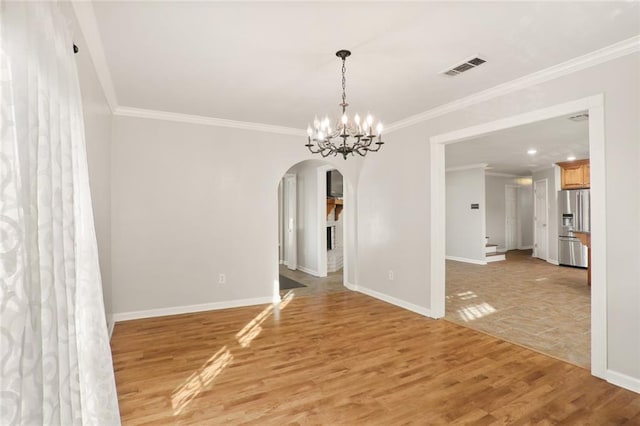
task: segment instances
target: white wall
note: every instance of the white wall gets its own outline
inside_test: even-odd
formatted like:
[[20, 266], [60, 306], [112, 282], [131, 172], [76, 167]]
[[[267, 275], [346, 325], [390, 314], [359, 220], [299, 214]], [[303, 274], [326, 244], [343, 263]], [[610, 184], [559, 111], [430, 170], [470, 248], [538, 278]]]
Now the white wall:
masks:
[[505, 198], [505, 185], [514, 185], [514, 179], [509, 177], [488, 175], [485, 176], [486, 234], [489, 238], [489, 243], [498, 245], [498, 250], [502, 251], [505, 250], [506, 203]]
[[[255, 298], [271, 298], [278, 275], [278, 216], [277, 189], [280, 179], [291, 166], [303, 160], [312, 158], [304, 146], [305, 137], [164, 121], [116, 116], [114, 120], [112, 160], [112, 248], [113, 312], [119, 314], [131, 312], [219, 302], [224, 303]], [[361, 160], [357, 158], [346, 160], [332, 158], [329, 162], [339, 169], [352, 185], [357, 185]], [[226, 273], [227, 284], [217, 284], [219, 273]], [[355, 266], [349, 270], [353, 280], [357, 271]]]
[[518, 249], [527, 249], [533, 247], [533, 230], [534, 224], [533, 219], [534, 215], [533, 206], [533, 195], [532, 184], [522, 184], [518, 186], [518, 224], [519, 230]]
[[290, 168], [287, 173], [295, 174], [297, 178], [297, 260], [298, 268], [304, 272], [319, 276], [318, 256], [319, 238], [319, 229], [321, 225], [318, 220], [319, 209], [327, 209], [323, 206], [318, 205], [318, 185], [317, 168], [327, 164], [325, 161], [317, 160], [306, 160]]
[[79, 53], [75, 55], [80, 83], [84, 118], [89, 174], [90, 184], [102, 282], [105, 310], [108, 316], [112, 311], [111, 282], [111, 246], [110, 241], [111, 223], [110, 219], [111, 215], [111, 138], [112, 116], [94, 67], [88, 48], [69, 4], [64, 3], [60, 6], [72, 25], [74, 42], [79, 48]]
[[[549, 238], [548, 239], [548, 254], [549, 262], [557, 264], [558, 262], [558, 230], [557, 191], [560, 183], [556, 180], [556, 166], [546, 169], [534, 172], [532, 178], [534, 185], [537, 180], [547, 179], [548, 211], [549, 218], [548, 227]], [[532, 191], [532, 201], [535, 196]]]
[[[479, 262], [485, 262], [485, 172], [483, 167], [471, 169], [446, 172], [446, 255], [451, 258], [462, 259]], [[479, 209], [471, 209], [471, 204], [479, 204]]]
[[[382, 152], [368, 157], [360, 175], [359, 196], [359, 284], [402, 301], [428, 309], [431, 305], [430, 294], [430, 192], [430, 156], [429, 137], [601, 93], [605, 97], [606, 181], [607, 243], [608, 369], [640, 381], [640, 264], [637, 260], [640, 248], [640, 192], [637, 188], [640, 180], [640, 127], [637, 120], [640, 115], [640, 54], [635, 53], [617, 59], [466, 107], [390, 133]], [[396, 280], [391, 284], [386, 275], [389, 268], [394, 268]]]

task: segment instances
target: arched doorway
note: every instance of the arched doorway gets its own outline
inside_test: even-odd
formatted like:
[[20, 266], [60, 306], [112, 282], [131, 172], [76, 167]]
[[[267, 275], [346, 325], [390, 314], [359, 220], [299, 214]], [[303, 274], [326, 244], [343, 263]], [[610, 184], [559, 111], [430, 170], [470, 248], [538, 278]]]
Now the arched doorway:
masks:
[[348, 287], [349, 252], [354, 233], [349, 227], [353, 225], [353, 209], [350, 198], [350, 185], [343, 173], [334, 165], [322, 160], [306, 160], [295, 164], [286, 171], [279, 182], [277, 191], [278, 203], [279, 289], [281, 296], [292, 290], [295, 294], [306, 295], [345, 291]]

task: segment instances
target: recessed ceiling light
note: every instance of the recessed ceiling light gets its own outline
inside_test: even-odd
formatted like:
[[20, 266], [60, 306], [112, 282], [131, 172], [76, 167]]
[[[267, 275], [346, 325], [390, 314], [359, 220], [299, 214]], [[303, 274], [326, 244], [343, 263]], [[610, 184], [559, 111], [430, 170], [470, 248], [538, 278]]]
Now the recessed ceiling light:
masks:
[[537, 150], [535, 149], [530, 149], [526, 152], [530, 155], [533, 155], [537, 153]]
[[576, 157], [574, 156], [568, 156], [567, 159], [567, 161], [572, 161], [576, 160]]

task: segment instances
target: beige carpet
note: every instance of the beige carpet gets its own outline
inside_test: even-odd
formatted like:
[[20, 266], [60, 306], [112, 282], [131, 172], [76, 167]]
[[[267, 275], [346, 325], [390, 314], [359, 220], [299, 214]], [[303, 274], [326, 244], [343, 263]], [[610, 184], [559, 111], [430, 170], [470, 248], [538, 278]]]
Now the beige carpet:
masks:
[[531, 250], [507, 252], [507, 260], [486, 265], [475, 265], [447, 260], [446, 299], [446, 319], [451, 321], [533, 349], [579, 366], [590, 368], [590, 289], [587, 284], [587, 271], [580, 269], [555, 266], [531, 256]]

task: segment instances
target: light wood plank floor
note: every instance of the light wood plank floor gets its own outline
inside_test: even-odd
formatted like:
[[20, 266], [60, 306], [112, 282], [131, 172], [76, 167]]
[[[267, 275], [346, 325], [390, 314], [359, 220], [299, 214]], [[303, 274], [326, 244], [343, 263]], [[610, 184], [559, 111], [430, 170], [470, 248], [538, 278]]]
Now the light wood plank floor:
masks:
[[587, 271], [582, 269], [556, 266], [531, 256], [531, 250], [515, 250], [507, 252], [507, 260], [483, 265], [477, 265], [447, 260], [446, 297], [446, 319], [534, 349], [585, 368], [590, 368], [590, 288], [587, 284]]
[[640, 396], [590, 376], [586, 370], [444, 320], [432, 320], [358, 293], [342, 292], [306, 297], [285, 297], [280, 310], [267, 305], [123, 322], [116, 325], [112, 341], [113, 356], [122, 419], [124, 425], [195, 424], [254, 424], [265, 425], [298, 424], [354, 425], [361, 424], [548, 424], [597, 425], [640, 424]]

